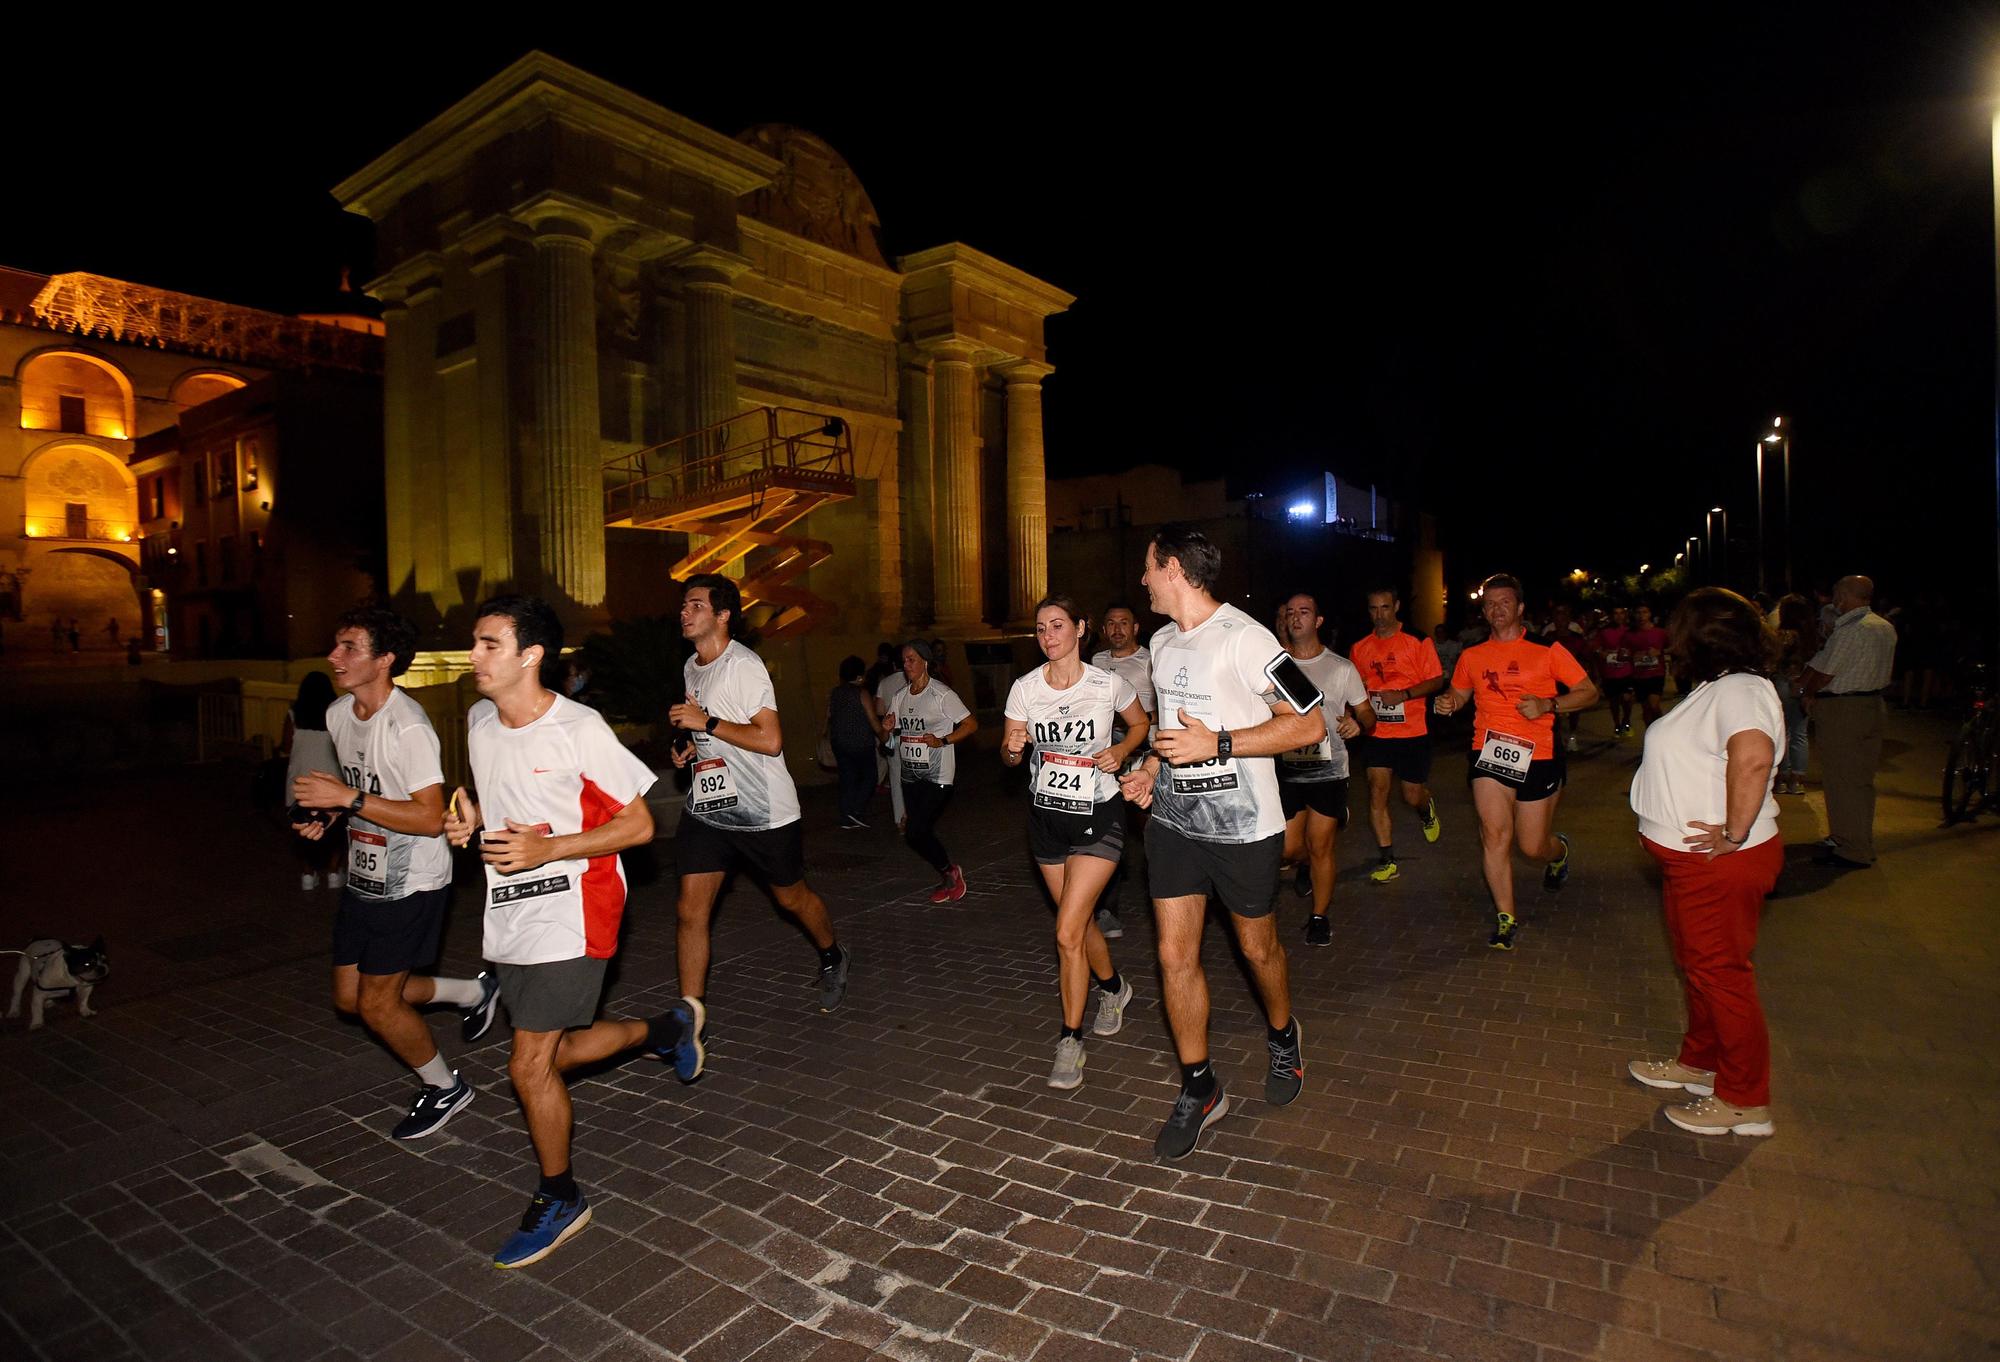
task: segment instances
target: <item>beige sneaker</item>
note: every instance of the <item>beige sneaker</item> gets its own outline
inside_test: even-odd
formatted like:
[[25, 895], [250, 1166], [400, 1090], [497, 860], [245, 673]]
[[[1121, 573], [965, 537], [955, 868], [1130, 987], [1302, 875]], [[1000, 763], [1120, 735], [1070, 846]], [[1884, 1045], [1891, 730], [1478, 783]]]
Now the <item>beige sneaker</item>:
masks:
[[1776, 1131], [1767, 1106], [1741, 1108], [1725, 1103], [1712, 1096], [1704, 1096], [1690, 1103], [1666, 1106], [1663, 1110], [1668, 1120], [1681, 1129], [1700, 1135], [1732, 1133], [1750, 1136], [1771, 1136]]
[[1682, 1065], [1676, 1060], [1633, 1060], [1628, 1065], [1628, 1070], [1633, 1077], [1645, 1085], [1656, 1088], [1684, 1090], [1697, 1096], [1706, 1097], [1713, 1094], [1715, 1073]]

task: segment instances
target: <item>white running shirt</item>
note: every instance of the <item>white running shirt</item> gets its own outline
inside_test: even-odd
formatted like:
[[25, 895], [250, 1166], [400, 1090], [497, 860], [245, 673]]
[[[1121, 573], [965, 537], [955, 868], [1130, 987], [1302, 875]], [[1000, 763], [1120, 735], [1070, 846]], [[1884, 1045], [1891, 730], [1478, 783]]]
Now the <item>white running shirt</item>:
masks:
[[1028, 724], [1032, 803], [1035, 807], [1082, 814], [1119, 794], [1117, 775], [1096, 770], [1094, 757], [1112, 745], [1113, 718], [1137, 699], [1126, 679], [1093, 665], [1086, 665], [1079, 681], [1066, 690], [1057, 690], [1048, 682], [1045, 664], [1018, 678], [1012, 685], [1004, 710], [1005, 718]]
[[[418, 790], [443, 783], [439, 740], [423, 708], [403, 690], [392, 687], [388, 701], [365, 721], [355, 716], [355, 696], [342, 694], [327, 709], [326, 724], [343, 782], [362, 791], [388, 800], [407, 801]], [[350, 814], [347, 827], [348, 854], [347, 885], [359, 898], [390, 900], [450, 885], [452, 877], [450, 850], [442, 834], [432, 837], [396, 832]]]
[[1091, 666], [1116, 673], [1131, 686], [1143, 709], [1150, 716], [1157, 712], [1157, 699], [1152, 677], [1151, 654], [1148, 648], [1141, 645], [1132, 654], [1117, 658], [1109, 649], [1099, 651], [1091, 660]]
[[[552, 836], [572, 835], [603, 825], [652, 786], [657, 776], [619, 743], [600, 713], [553, 693], [549, 710], [521, 729], [505, 727], [492, 700], [480, 700], [469, 712], [468, 750], [484, 829], [505, 830], [508, 820], [542, 828]], [[482, 956], [495, 963], [540, 964], [584, 957], [609, 958], [615, 954], [627, 887], [618, 854], [556, 861], [508, 876], [488, 865]]]
[[[796, 788], [782, 754], [766, 756], [698, 731], [691, 734], [696, 750], [686, 808], [691, 815], [714, 827], [735, 830], [765, 830], [795, 822], [802, 816]], [[689, 657], [684, 670], [686, 690], [705, 712], [726, 722], [747, 724], [763, 709], [777, 710], [775, 693], [766, 664], [755, 652], [733, 639], [714, 662], [701, 666], [697, 657]]]
[[[1212, 729], [1242, 730], [1267, 722], [1280, 698], [1262, 669], [1284, 651], [1270, 630], [1235, 606], [1224, 603], [1197, 628], [1184, 634], [1171, 620], [1152, 637], [1151, 648], [1160, 730], [1183, 728], [1177, 712], [1183, 709]], [[1162, 763], [1152, 805], [1153, 816], [1184, 836], [1205, 841], [1248, 844], [1283, 832], [1284, 823], [1273, 758], [1235, 756], [1177, 768]]]
[[887, 711], [896, 718], [897, 730], [904, 740], [897, 743], [897, 758], [902, 781], [951, 785], [955, 777], [955, 747], [949, 743], [937, 748], [906, 740], [927, 733], [942, 739], [970, 714], [956, 692], [932, 676], [919, 694], [907, 688], [892, 697]]
[[1348, 713], [1348, 706], [1368, 704], [1368, 692], [1358, 670], [1349, 660], [1326, 648], [1310, 659], [1294, 659], [1324, 695], [1323, 710], [1328, 731], [1317, 744], [1279, 754], [1278, 770], [1281, 781], [1309, 783], [1344, 779], [1349, 776], [1349, 755], [1346, 745], [1333, 730], [1337, 718]]

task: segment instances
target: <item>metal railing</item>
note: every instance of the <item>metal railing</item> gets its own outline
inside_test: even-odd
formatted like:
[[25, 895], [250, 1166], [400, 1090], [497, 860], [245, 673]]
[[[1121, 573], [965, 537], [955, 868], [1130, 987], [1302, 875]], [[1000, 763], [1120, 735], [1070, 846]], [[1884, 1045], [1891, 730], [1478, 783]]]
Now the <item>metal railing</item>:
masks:
[[630, 519], [645, 505], [684, 505], [694, 499], [726, 499], [735, 489], [747, 490], [774, 473], [783, 472], [806, 484], [824, 479], [831, 490], [851, 481], [853, 474], [852, 434], [842, 417], [791, 408], [762, 407], [670, 441], [606, 461], [606, 522]]
[[86, 540], [116, 542], [136, 542], [138, 536], [132, 520], [96, 519], [73, 520], [64, 516], [25, 516], [22, 535], [25, 538]]

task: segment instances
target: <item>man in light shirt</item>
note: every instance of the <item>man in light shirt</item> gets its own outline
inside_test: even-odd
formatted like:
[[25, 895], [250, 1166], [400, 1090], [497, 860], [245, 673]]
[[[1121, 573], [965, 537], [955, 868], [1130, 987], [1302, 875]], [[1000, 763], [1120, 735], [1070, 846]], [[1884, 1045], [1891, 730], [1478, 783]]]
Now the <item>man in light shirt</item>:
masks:
[[[1158, 709], [1152, 676], [1150, 651], [1140, 643], [1135, 611], [1125, 602], [1114, 602], [1105, 608], [1102, 619], [1102, 632], [1108, 647], [1092, 656], [1091, 665], [1114, 673], [1129, 682], [1149, 720]], [[1095, 925], [1108, 940], [1123, 936], [1119, 912], [1121, 888], [1135, 859], [1143, 866], [1143, 834], [1147, 813], [1128, 802], [1124, 807], [1128, 826], [1136, 835], [1126, 837], [1124, 855], [1103, 894], [1095, 916]], [[1124, 741], [1122, 728], [1114, 726], [1113, 743]], [[1133, 760], [1143, 756], [1143, 746]]]
[[1884, 709], [1882, 693], [1891, 678], [1897, 635], [1893, 624], [1871, 610], [1875, 584], [1866, 576], [1853, 575], [1836, 581], [1833, 596], [1834, 622], [1824, 645], [1808, 662], [1800, 683], [1801, 698], [1811, 718], [1818, 747], [1830, 837], [1815, 863], [1846, 869], [1868, 869], [1874, 862], [1873, 827], [1876, 773], [1881, 757]]

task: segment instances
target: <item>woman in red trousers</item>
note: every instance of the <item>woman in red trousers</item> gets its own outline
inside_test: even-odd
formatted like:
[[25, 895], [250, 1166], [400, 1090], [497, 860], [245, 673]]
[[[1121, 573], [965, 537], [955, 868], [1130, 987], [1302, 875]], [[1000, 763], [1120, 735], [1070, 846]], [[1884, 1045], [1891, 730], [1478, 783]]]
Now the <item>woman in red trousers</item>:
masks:
[[1676, 1058], [1632, 1060], [1628, 1070], [1641, 1084], [1686, 1093], [1693, 1099], [1664, 1108], [1668, 1121], [1695, 1134], [1770, 1136], [1774, 1131], [1769, 1108], [1770, 1046], [1751, 959], [1763, 904], [1783, 865], [1783, 850], [1769, 778], [1786, 733], [1781, 702], [1769, 677], [1777, 642], [1750, 601], [1723, 588], [1702, 588], [1685, 598], [1669, 622], [1669, 645], [1685, 696], [1673, 710], [1646, 728], [1643, 760], [1630, 792], [1643, 844], [1661, 868], [1664, 911], [1677, 967], [1683, 974], [1688, 1025]]

